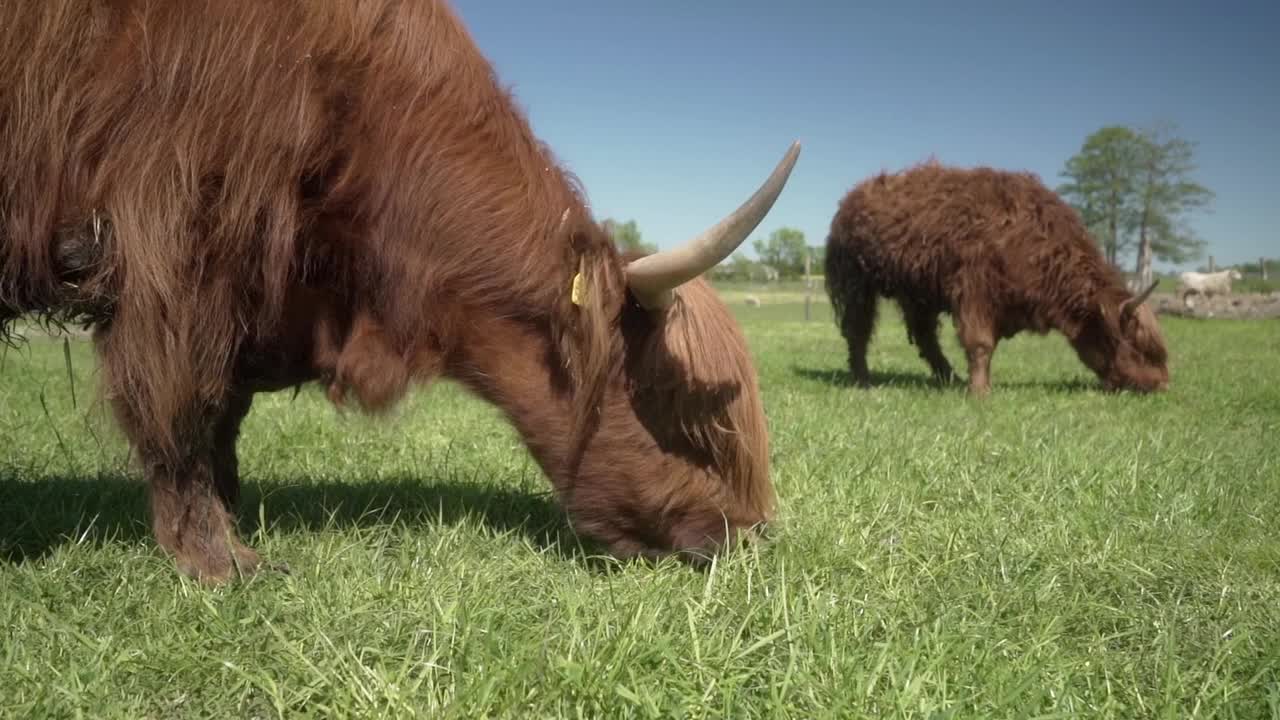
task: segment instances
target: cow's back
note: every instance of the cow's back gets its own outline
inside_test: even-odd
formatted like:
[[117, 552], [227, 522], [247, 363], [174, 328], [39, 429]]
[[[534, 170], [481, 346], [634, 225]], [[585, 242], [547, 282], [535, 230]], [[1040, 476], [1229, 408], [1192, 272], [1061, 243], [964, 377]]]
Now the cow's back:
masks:
[[1087, 264], [1097, 252], [1074, 211], [1030, 174], [1000, 171], [987, 168], [961, 169], [930, 163], [895, 174], [881, 174], [859, 184], [844, 198], [832, 226], [831, 250], [857, 255], [875, 272], [885, 288], [910, 287], [941, 296], [955, 295], [956, 289], [979, 280], [1008, 292], [1040, 285], [1057, 268]]
[[191, 3], [90, 0], [86, 2], [0, 2], [0, 302], [35, 310], [59, 299], [56, 235], [71, 227], [82, 237], [109, 228], [93, 241], [104, 250], [101, 263], [148, 302], [166, 300], [191, 280], [182, 276], [194, 267], [218, 267], [234, 282], [255, 283], [263, 292], [258, 307], [276, 309], [309, 222], [338, 203], [397, 192], [385, 182], [397, 135], [376, 125], [380, 118], [403, 117], [429, 71], [444, 73], [450, 68], [436, 58], [470, 46], [464, 30], [439, 2], [380, 0], [358, 3], [239, 0]]

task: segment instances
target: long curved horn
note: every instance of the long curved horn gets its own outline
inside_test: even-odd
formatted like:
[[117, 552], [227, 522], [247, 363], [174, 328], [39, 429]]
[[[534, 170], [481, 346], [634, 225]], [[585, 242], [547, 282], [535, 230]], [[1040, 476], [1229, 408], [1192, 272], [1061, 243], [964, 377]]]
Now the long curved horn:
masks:
[[668, 307], [674, 300], [674, 289], [707, 271], [722, 261], [741, 245], [769, 212], [787, 181], [800, 153], [800, 143], [795, 141], [766, 181], [743, 205], [718, 223], [679, 247], [640, 258], [626, 266], [627, 283], [640, 304], [648, 309], [658, 310]]
[[1120, 309], [1120, 317], [1122, 321], [1126, 321], [1131, 314], [1149, 297], [1159, 284], [1158, 281], [1154, 281], [1151, 285], [1138, 295], [1131, 298], [1123, 302]]

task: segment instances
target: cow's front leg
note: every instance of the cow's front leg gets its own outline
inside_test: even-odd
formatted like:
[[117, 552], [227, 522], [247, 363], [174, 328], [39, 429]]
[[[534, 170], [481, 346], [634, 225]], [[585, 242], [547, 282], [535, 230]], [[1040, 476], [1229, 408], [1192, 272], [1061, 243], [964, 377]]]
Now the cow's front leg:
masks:
[[[257, 554], [239, 540], [229, 502], [234, 502], [239, 489], [234, 457], [235, 431], [248, 409], [247, 402], [174, 403], [163, 416], [140, 399], [148, 395], [118, 391], [113, 394], [112, 403], [117, 419], [140, 459], [148, 486], [153, 533], [159, 545], [172, 555], [179, 571], [204, 583], [218, 584], [256, 572], [261, 562]], [[186, 419], [171, 425], [167, 434], [153, 421], [157, 417]], [[112, 353], [107, 353], [109, 377], [119, 377]], [[187, 408], [187, 412], [173, 412], [174, 408]]]
[[989, 318], [985, 317], [983, 312], [970, 305], [960, 307], [955, 318], [960, 342], [966, 353], [968, 363], [969, 379], [968, 391], [971, 396], [984, 397], [990, 394], [990, 363], [997, 344], [997, 334]]
[[147, 463], [146, 473], [149, 487], [153, 529], [157, 542], [173, 556], [180, 571], [202, 582], [216, 584], [254, 573], [261, 563], [257, 553], [242, 543], [237, 536], [234, 519], [222, 496], [226, 488], [218, 488], [212, 452], [191, 453], [179, 463], [156, 461]]

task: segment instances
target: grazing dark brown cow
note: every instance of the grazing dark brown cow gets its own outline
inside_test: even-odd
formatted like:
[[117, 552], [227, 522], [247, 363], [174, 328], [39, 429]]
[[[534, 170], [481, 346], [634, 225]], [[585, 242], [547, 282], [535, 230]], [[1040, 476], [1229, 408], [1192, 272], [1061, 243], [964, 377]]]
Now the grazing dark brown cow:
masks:
[[106, 397], [144, 466], [156, 538], [186, 573], [214, 583], [259, 566], [259, 557], [235, 536], [231, 512], [239, 491], [235, 441], [254, 394], [321, 379], [333, 400], [376, 411], [390, 407], [413, 382], [452, 377], [504, 410], [551, 481], [577, 529], [622, 557], [713, 553], [773, 513], [766, 426], [752, 362], [740, 330], [699, 275], [729, 254], [764, 219], [799, 156], [795, 145], [756, 194], [726, 219], [674, 251], [622, 259], [593, 219], [575, 182], [538, 140], [451, 8], [434, 0], [160, 2], [156, 1], [0, 2], [0, 322], [0, 334], [19, 313], [93, 325]]
[[839, 326], [847, 342], [851, 375], [863, 386], [871, 382], [866, 357], [880, 295], [895, 299], [901, 308], [910, 338], [936, 378], [949, 381], [954, 374], [938, 343], [938, 316], [950, 312], [967, 355], [970, 392], [980, 395], [990, 391], [989, 364], [998, 341], [1025, 330], [1043, 334], [1054, 328], [1066, 336], [1083, 362], [1111, 389], [1163, 390], [1168, 384], [1165, 346], [1154, 313], [1143, 303], [1155, 286], [1136, 296], [1127, 291], [1120, 275], [1106, 262], [1088, 235], [1077, 213], [1031, 174], [982, 169], [958, 169], [930, 163], [895, 174], [881, 174], [859, 184], [843, 198], [831, 224], [825, 259], [826, 284]]

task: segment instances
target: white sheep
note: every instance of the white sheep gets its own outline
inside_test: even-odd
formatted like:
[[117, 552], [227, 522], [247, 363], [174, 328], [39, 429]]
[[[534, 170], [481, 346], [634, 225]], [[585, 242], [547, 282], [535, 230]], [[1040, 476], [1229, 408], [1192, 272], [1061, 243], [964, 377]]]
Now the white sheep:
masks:
[[1218, 294], [1231, 294], [1231, 281], [1243, 279], [1239, 270], [1232, 268], [1212, 273], [1203, 273], [1187, 271], [1180, 274], [1177, 294], [1185, 303], [1189, 295], [1196, 293], [1206, 297]]

